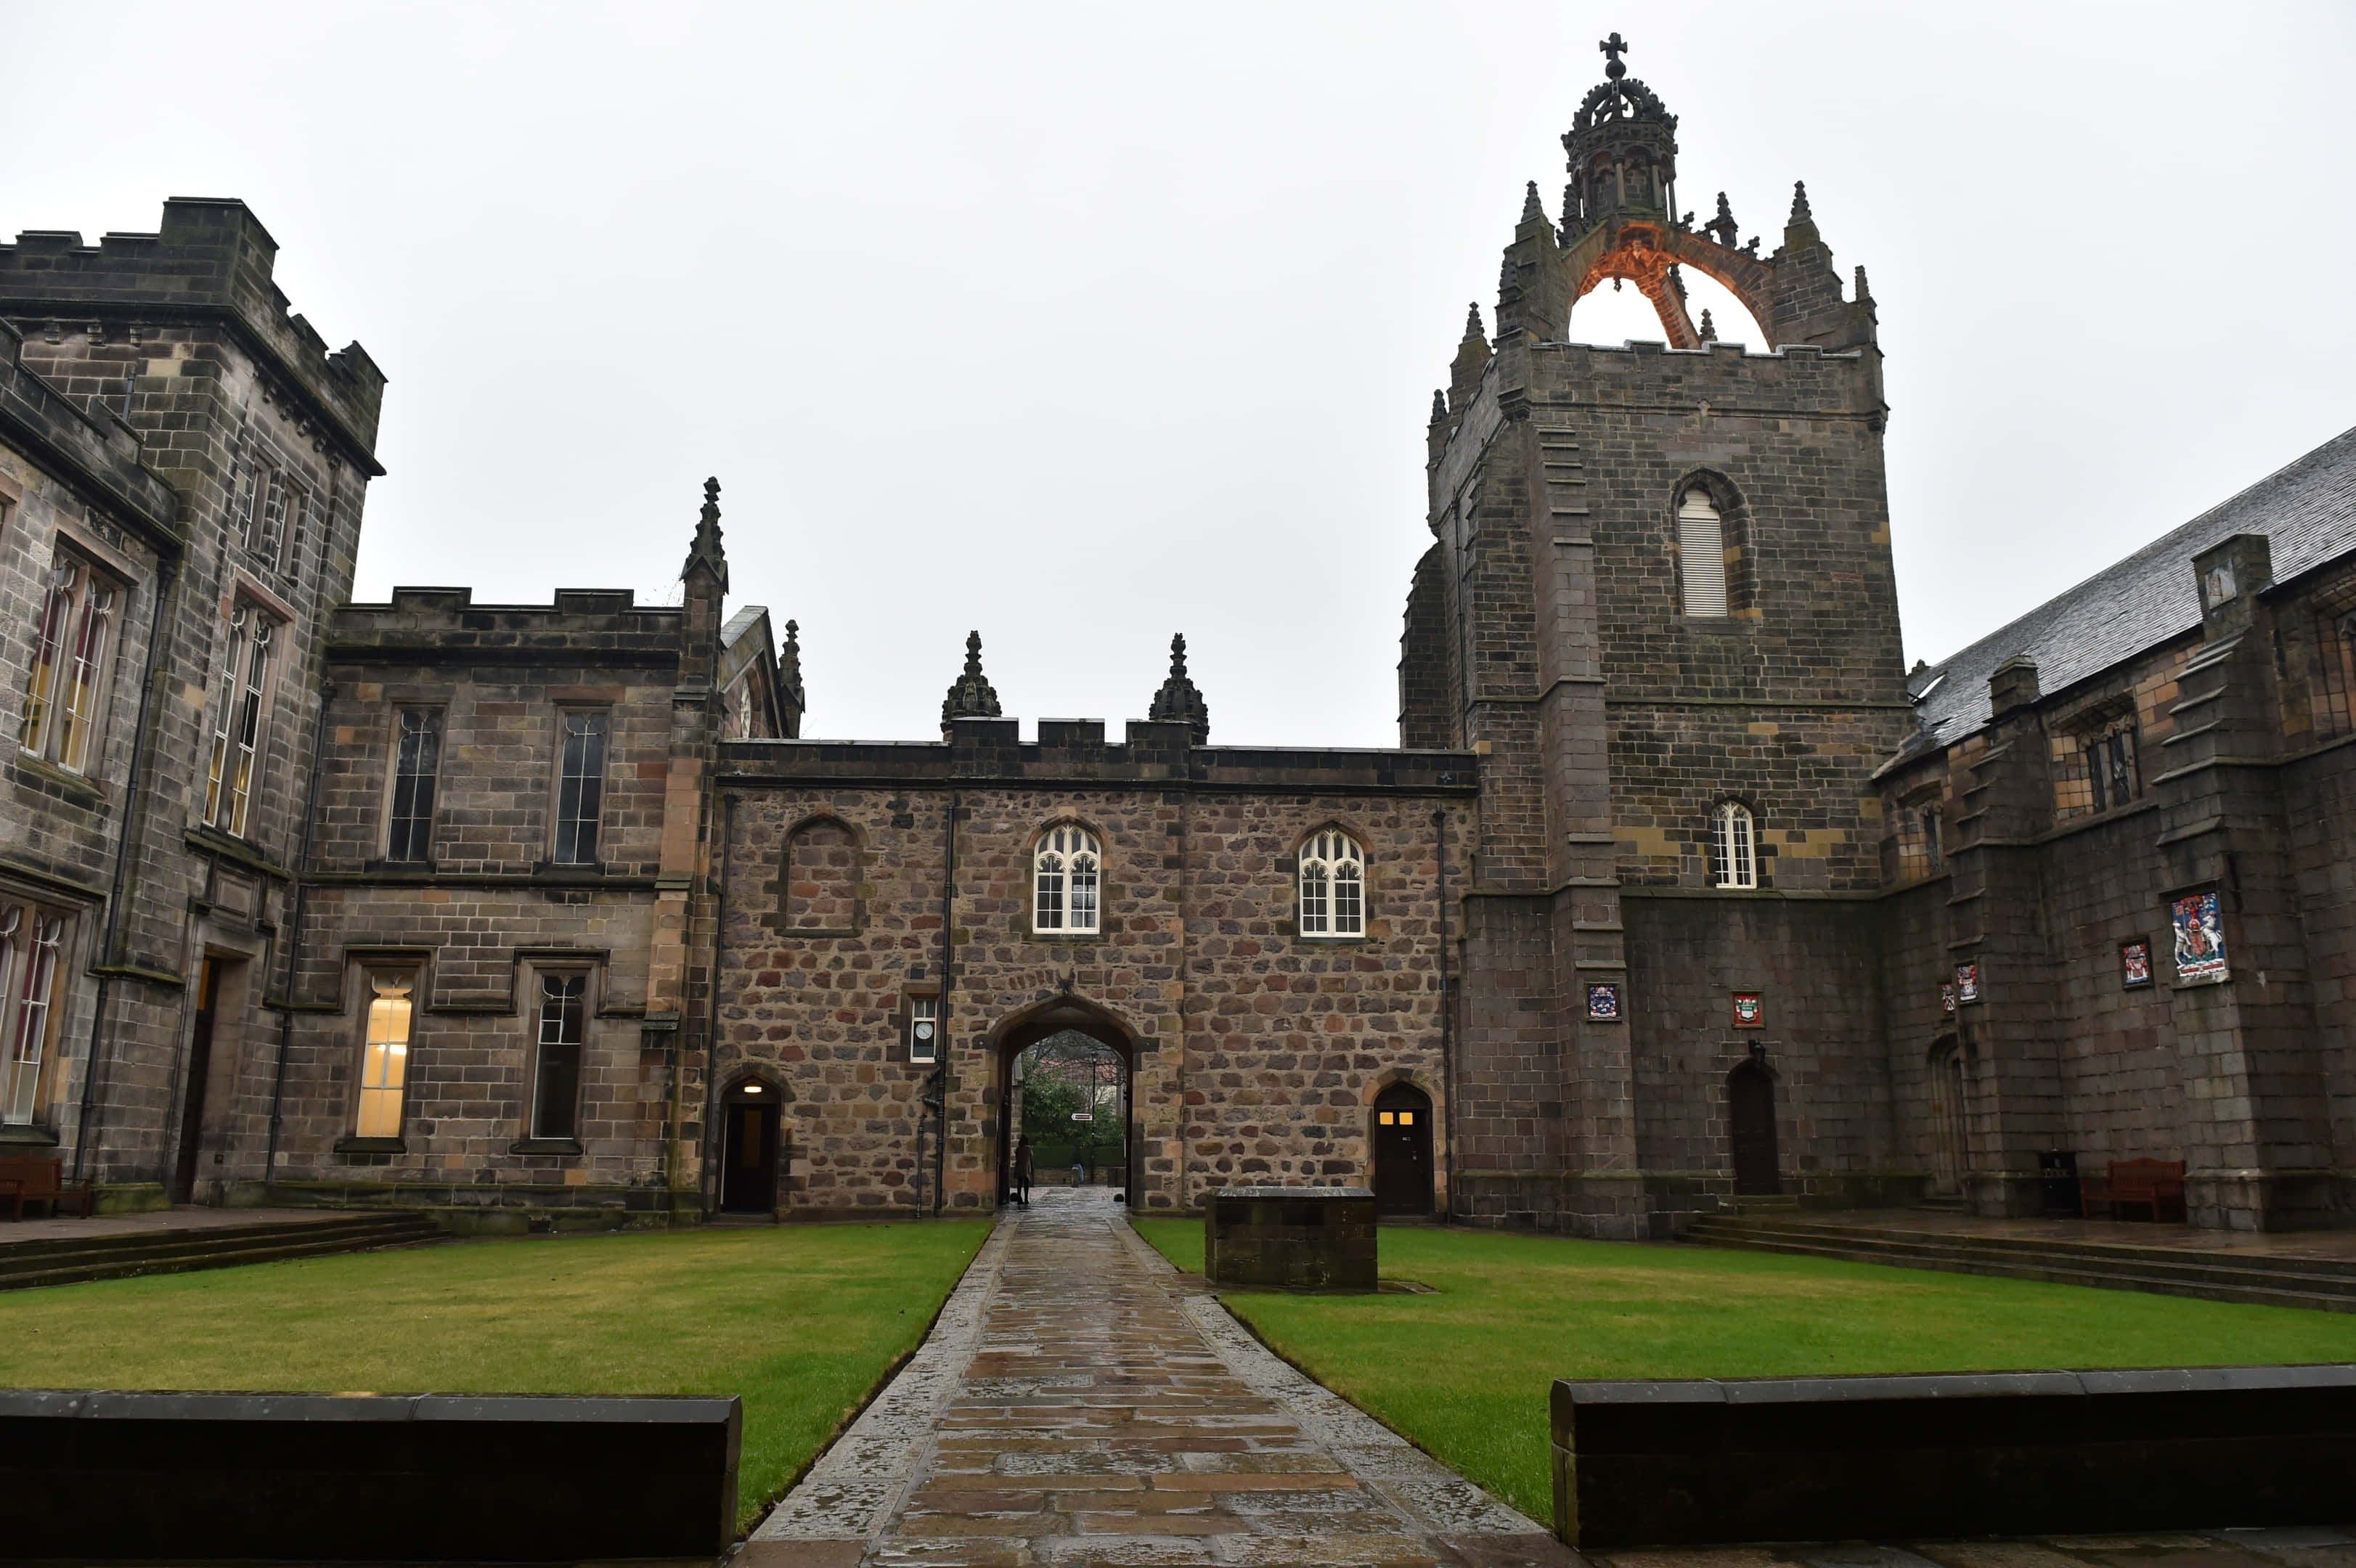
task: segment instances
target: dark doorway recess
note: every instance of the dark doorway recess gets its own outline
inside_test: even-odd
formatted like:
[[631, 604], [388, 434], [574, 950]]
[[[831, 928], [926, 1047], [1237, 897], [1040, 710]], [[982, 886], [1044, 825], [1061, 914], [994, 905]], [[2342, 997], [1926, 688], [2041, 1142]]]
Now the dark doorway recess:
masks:
[[781, 1094], [774, 1084], [749, 1080], [736, 1083], [724, 1097], [720, 1206], [724, 1212], [774, 1214], [779, 1207], [778, 1192], [781, 1153]]
[[1728, 1079], [1729, 1117], [1736, 1196], [1766, 1196], [1780, 1193], [1772, 1078], [1764, 1066], [1755, 1061], [1747, 1061], [1734, 1069]]
[[201, 960], [197, 1008], [188, 1050], [182, 1115], [169, 1195], [172, 1203], [192, 1202], [201, 1152], [217, 1024], [225, 976], [233, 962], [208, 956]]
[[1431, 1118], [1431, 1100], [1423, 1092], [1403, 1083], [1386, 1088], [1376, 1100], [1373, 1114], [1374, 1184], [1379, 1216], [1429, 1216], [1434, 1209]]

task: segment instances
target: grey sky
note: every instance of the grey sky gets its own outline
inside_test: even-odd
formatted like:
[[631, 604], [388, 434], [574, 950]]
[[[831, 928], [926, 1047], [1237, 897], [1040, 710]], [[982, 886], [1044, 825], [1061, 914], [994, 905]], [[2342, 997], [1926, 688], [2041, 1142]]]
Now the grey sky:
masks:
[[[0, 229], [153, 229], [166, 195], [242, 197], [280, 241], [282, 287], [333, 345], [359, 338], [391, 378], [358, 593], [378, 598], [395, 582], [473, 583], [480, 600], [544, 600], [552, 587], [624, 585], [669, 600], [706, 473], [721, 476], [736, 602], [801, 623], [813, 735], [926, 736], [972, 625], [1011, 714], [1141, 717], [1174, 629], [1186, 631], [1218, 740], [1239, 743], [1394, 744], [1396, 635], [1410, 567], [1423, 547], [1422, 429], [1471, 299], [1487, 312], [1527, 178], [1558, 217], [1562, 133], [1614, 27], [1633, 44], [1629, 64], [1681, 117], [1680, 198], [1703, 212], [1717, 189], [1772, 247], [1798, 177], [1840, 267], [1869, 267], [1887, 356], [1890, 479], [1909, 657], [1938, 658], [2356, 421], [2356, 330], [2343, 304], [2356, 225], [2347, 160], [2356, 143], [2356, 10], [2347, 5], [1636, 5], [433, 6], [12, 4], [0, 12], [10, 76], [0, 155]], [[1661, 335], [1633, 291], [1583, 301], [1570, 336], [1591, 342]], [[1720, 299], [1721, 336], [1760, 340]]]

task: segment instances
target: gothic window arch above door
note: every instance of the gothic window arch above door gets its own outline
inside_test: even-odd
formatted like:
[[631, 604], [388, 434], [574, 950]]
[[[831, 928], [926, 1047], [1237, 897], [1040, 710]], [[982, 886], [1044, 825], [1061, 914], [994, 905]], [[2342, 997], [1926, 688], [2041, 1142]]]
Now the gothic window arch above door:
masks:
[[1033, 853], [1033, 930], [1037, 933], [1095, 935], [1100, 932], [1100, 898], [1102, 877], [1102, 850], [1095, 835], [1076, 823], [1056, 823], [1041, 834]]
[[1328, 939], [1357, 938], [1365, 935], [1366, 913], [1365, 854], [1360, 845], [1348, 834], [1331, 827], [1313, 835], [1301, 848], [1299, 874], [1298, 930], [1303, 938]]

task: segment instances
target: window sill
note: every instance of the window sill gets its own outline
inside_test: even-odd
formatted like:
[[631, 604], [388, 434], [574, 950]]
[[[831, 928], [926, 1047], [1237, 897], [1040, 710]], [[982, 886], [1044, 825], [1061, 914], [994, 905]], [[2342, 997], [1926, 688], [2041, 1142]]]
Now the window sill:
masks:
[[1028, 940], [1039, 944], [1080, 945], [1103, 944], [1108, 938], [1103, 932], [1073, 932], [1032, 930], [1028, 934]]
[[291, 873], [263, 856], [252, 842], [230, 835], [214, 827], [199, 824], [185, 829], [184, 840], [190, 848], [219, 856], [278, 880], [291, 880]]
[[608, 874], [605, 862], [557, 862], [552, 860], [534, 863], [531, 874], [537, 879], [552, 881], [592, 883], [603, 881]]
[[47, 786], [74, 798], [81, 805], [102, 808], [109, 801], [109, 793], [100, 782], [64, 767], [29, 752], [19, 752], [16, 758], [16, 772], [19, 781]]
[[348, 1136], [337, 1140], [332, 1147], [337, 1155], [395, 1155], [406, 1153], [405, 1139], [397, 1136]]
[[27, 1146], [52, 1147], [60, 1144], [59, 1134], [54, 1129], [35, 1124], [0, 1125], [0, 1146]]
[[509, 1146], [509, 1153], [519, 1155], [559, 1156], [581, 1156], [584, 1147], [577, 1139], [566, 1137], [562, 1138], [527, 1137], [517, 1141]]
[[1365, 945], [1375, 939], [1365, 934], [1342, 934], [1306, 933], [1296, 935], [1295, 940], [1305, 945], [1323, 947], [1328, 946], [1342, 947]]

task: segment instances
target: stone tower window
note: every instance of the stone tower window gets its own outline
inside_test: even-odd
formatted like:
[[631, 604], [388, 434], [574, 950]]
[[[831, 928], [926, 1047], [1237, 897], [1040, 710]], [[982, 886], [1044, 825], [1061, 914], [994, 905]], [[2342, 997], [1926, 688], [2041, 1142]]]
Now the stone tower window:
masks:
[[63, 556], [54, 565], [35, 639], [35, 655], [28, 679], [19, 738], [22, 748], [76, 773], [88, 771], [93, 757], [92, 743], [111, 657], [118, 592], [114, 584], [83, 564]]
[[584, 866], [597, 863], [609, 719], [604, 711], [566, 711], [561, 714], [561, 750], [557, 795], [555, 863]]
[[1305, 938], [1355, 938], [1365, 935], [1365, 861], [1362, 848], [1345, 833], [1330, 828], [1314, 835], [1302, 848], [1299, 876], [1299, 933]]
[[1679, 503], [1676, 517], [1683, 613], [1687, 616], [1721, 618], [1729, 615], [1729, 603], [1724, 524], [1718, 507], [1706, 489], [1697, 485], [1687, 491]]
[[1078, 825], [1066, 823], [1049, 828], [1041, 837], [1034, 854], [1034, 931], [1092, 934], [1099, 932], [1099, 891], [1102, 853], [1095, 837]]
[[1713, 886], [1721, 889], [1754, 889], [1758, 886], [1754, 821], [1750, 809], [1738, 802], [1721, 802], [1713, 814], [1710, 847], [1710, 873]]
[[400, 728], [394, 760], [393, 795], [389, 821], [387, 860], [403, 863], [421, 863], [430, 860], [441, 733], [441, 712], [429, 709], [403, 709], [398, 714]]
[[240, 603], [230, 616], [229, 639], [213, 713], [204, 821], [236, 837], [244, 837], [257, 765], [261, 757], [276, 623], [247, 604]]

